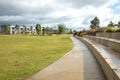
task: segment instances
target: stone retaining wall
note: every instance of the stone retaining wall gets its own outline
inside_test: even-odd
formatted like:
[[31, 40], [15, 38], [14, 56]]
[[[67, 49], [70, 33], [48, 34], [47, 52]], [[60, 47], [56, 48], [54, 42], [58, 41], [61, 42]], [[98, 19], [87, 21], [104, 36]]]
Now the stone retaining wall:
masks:
[[108, 39], [100, 37], [92, 36], [85, 35], [84, 37], [86, 38], [94, 41], [105, 46], [109, 47], [114, 50], [118, 52], [120, 52], [120, 40], [116, 40]]
[[111, 60], [107, 58], [103, 55], [100, 53], [102, 53], [100, 49], [95, 45], [89, 41], [89, 40], [78, 37], [75, 37], [80, 40], [85, 44], [86, 44], [86, 45], [93, 54], [93, 56], [94, 54], [96, 58], [100, 64], [108, 79], [109, 80], [120, 80], [120, 76], [118, 72], [116, 71], [116, 67], [115, 66], [111, 61]]
[[120, 39], [120, 32], [115, 32], [117, 33], [97, 33], [96, 36], [104, 37], [108, 38], [119, 39]]

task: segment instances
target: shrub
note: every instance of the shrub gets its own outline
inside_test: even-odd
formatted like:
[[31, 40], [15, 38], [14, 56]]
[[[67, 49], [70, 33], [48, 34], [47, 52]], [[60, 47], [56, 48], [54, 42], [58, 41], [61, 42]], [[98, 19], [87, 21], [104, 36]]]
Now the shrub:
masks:
[[84, 37], [82, 36], [87, 34], [87, 32], [83, 32], [79, 35], [82, 37]]
[[90, 35], [95, 36], [97, 32], [95, 29], [90, 29], [92, 30], [87, 30], [87, 35]]
[[120, 28], [116, 29], [115, 33], [116, 32], [120, 32]]
[[80, 36], [82, 32], [83, 31], [79, 31], [77, 34], [77, 36]]
[[92, 35], [92, 30], [87, 30], [87, 35]]
[[100, 33], [104, 32], [104, 28], [97, 28], [94, 30], [98, 33]]
[[73, 36], [75, 36], [79, 33], [77, 32], [75, 32], [74, 31]]
[[105, 32], [109, 32], [107, 33], [111, 32], [115, 32], [115, 29], [111, 27], [107, 27], [104, 31]]

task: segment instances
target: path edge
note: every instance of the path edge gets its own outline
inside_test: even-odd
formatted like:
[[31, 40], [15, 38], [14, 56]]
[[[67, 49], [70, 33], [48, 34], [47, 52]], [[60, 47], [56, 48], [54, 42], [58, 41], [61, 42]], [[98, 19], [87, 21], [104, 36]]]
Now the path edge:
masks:
[[120, 75], [117, 71], [117, 70], [116, 66], [112, 63], [110, 59], [106, 58], [105, 56], [100, 54], [101, 52], [99, 48], [94, 44], [83, 38], [76, 36], [74, 37], [76, 38], [83, 42], [88, 48], [96, 58], [101, 66], [104, 72], [108, 79], [109, 80], [120, 80]]

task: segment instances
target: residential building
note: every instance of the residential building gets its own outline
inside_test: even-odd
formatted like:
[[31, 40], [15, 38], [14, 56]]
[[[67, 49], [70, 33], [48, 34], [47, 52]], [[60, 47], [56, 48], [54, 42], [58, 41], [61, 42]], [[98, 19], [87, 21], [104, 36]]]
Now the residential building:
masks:
[[29, 34], [33, 34], [34, 33], [35, 35], [36, 31], [35, 27], [34, 27], [30, 26], [32, 27], [19, 26], [18, 30], [17, 28], [16, 30], [15, 26], [9, 26], [8, 29], [7, 33], [6, 32], [6, 28], [5, 30], [6, 26], [5, 25], [1, 25], [0, 28], [0, 32], [1, 34], [25, 34], [25, 33]]

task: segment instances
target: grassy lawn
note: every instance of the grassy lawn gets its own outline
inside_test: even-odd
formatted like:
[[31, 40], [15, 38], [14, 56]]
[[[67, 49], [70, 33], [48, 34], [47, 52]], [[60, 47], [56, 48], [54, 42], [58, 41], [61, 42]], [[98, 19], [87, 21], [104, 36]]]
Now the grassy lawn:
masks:
[[0, 80], [23, 80], [28, 77], [52, 63], [61, 57], [65, 54], [70, 50], [72, 49], [72, 43], [70, 39], [69, 40], [70, 35], [65, 35], [51, 36], [53, 37], [47, 36], [40, 37], [38, 36], [34, 36], [16, 35], [0, 35]]

